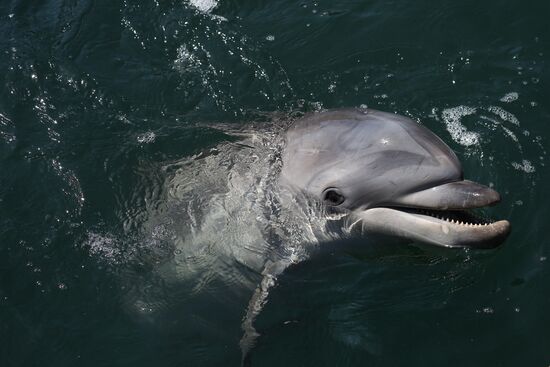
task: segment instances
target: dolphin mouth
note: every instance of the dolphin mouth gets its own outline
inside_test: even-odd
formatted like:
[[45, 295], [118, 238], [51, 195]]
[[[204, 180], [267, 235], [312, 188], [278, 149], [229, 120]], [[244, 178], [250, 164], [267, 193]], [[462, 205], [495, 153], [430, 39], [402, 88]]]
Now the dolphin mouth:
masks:
[[464, 180], [445, 184], [412, 193], [398, 198], [390, 203], [358, 212], [363, 228], [375, 233], [385, 234], [413, 241], [449, 247], [494, 248], [501, 244], [507, 237], [510, 232], [511, 226], [507, 220], [494, 220], [482, 217], [475, 213], [473, 209], [496, 205], [500, 200], [500, 196], [495, 190], [471, 181]]

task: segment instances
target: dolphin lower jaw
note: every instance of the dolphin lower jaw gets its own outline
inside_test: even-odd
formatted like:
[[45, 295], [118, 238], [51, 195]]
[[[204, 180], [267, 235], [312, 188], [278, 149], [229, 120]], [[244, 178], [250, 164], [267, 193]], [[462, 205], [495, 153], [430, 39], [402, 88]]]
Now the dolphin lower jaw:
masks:
[[439, 218], [431, 215], [427, 211], [415, 213], [408, 210], [402, 210], [394, 208], [377, 207], [357, 213], [361, 220], [362, 228], [368, 232], [382, 234], [417, 242], [449, 247], [494, 248], [504, 241], [510, 231], [510, 223], [505, 220], [489, 223], [471, 223], [443, 217]]

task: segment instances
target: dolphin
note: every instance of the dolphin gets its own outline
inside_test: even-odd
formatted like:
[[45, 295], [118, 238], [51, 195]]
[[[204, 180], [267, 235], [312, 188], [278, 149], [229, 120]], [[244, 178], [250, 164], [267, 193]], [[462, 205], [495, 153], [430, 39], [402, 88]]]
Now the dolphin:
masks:
[[[474, 214], [471, 210], [494, 205], [500, 201], [499, 193], [484, 185], [465, 179], [461, 165], [456, 155], [439, 137], [422, 125], [404, 116], [368, 109], [340, 109], [314, 113], [297, 120], [286, 130], [281, 157], [282, 165], [279, 176], [279, 187], [282, 197], [286, 196], [305, 205], [321, 206], [326, 213], [337, 213], [346, 218], [344, 222], [353, 234], [361, 236], [373, 234], [395, 238], [401, 241], [412, 242], [455, 248], [463, 247], [485, 249], [496, 247], [504, 241], [510, 232], [510, 223], [506, 220], [493, 221]], [[243, 321], [244, 334], [240, 343], [244, 365], [258, 335], [252, 324], [267, 300], [269, 290], [275, 283], [276, 277], [294, 262], [290, 259], [282, 257], [266, 261], [262, 271], [263, 279], [254, 292]], [[313, 249], [323, 249], [322, 243]]]
[[[455, 153], [438, 137], [421, 124], [403, 116], [369, 109], [340, 109], [316, 112], [289, 120], [287, 116], [269, 115], [269, 124], [239, 126], [218, 124], [208, 127], [219, 133], [216, 145], [180, 160], [166, 162], [159, 171], [165, 176], [143, 213], [143, 246], [134, 251], [137, 263], [148, 265], [144, 276], [142, 266], [132, 267], [124, 277], [128, 282], [127, 304], [134, 313], [161, 311], [172, 301], [165, 299], [168, 292], [185, 290], [186, 299], [182, 301], [194, 310], [194, 295], [217, 294], [217, 287], [236, 296], [234, 301], [250, 297], [242, 319], [241, 354], [243, 364], [250, 362], [253, 348], [259, 336], [254, 325], [280, 275], [298, 263], [340, 251], [360, 252], [375, 243], [410, 242], [447, 247], [482, 249], [494, 248], [505, 240], [510, 231], [510, 223], [505, 220], [496, 221], [480, 217], [474, 210], [499, 203], [500, 195], [492, 188], [464, 179], [462, 167]], [[214, 335], [220, 332], [210, 313], [203, 318], [205, 323], [211, 322]]]

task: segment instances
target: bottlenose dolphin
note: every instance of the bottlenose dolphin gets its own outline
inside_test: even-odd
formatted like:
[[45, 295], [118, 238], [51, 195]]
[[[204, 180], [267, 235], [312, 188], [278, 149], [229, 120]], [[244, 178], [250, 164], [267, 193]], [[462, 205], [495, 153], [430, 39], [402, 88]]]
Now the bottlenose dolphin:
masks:
[[[295, 121], [285, 134], [279, 185], [281, 192], [309, 205], [321, 205], [325, 211], [343, 214], [348, 230], [358, 226], [358, 231], [348, 231], [359, 235], [379, 234], [409, 241], [448, 247], [492, 248], [502, 243], [510, 232], [510, 224], [507, 220], [494, 221], [478, 217], [468, 210], [496, 204], [501, 198], [493, 189], [465, 179], [460, 162], [454, 152], [436, 135], [418, 123], [404, 116], [367, 109], [346, 109], [315, 113]], [[254, 294], [243, 322], [244, 335], [240, 343], [244, 361], [257, 335], [252, 322], [266, 301], [269, 288], [273, 286], [276, 277], [293, 262], [285, 258], [267, 262], [262, 272], [264, 279]]]
[[[510, 230], [509, 222], [478, 218], [469, 210], [495, 204], [500, 200], [499, 194], [491, 188], [464, 179], [461, 164], [452, 150], [436, 135], [420, 124], [404, 116], [367, 109], [342, 109], [312, 113], [290, 121], [270, 116], [268, 125], [238, 128], [216, 124], [212, 129], [223, 133], [222, 142], [191, 157], [170, 163], [161, 169], [166, 175], [163, 187], [159, 189], [161, 200], [152, 200], [143, 231], [150, 234], [148, 251], [152, 251], [152, 283], [134, 286], [136, 276], [130, 276], [131, 288], [136, 290], [128, 296], [133, 308], [152, 309], [164, 298], [165, 286], [180, 291], [189, 285], [187, 296], [217, 293], [216, 286], [246, 297], [252, 292], [242, 323], [243, 334], [240, 344], [243, 362], [250, 360], [250, 351], [258, 336], [254, 323], [279, 275], [294, 264], [322, 255], [326, 251], [348, 250], [347, 245], [363, 248], [382, 237], [403, 242], [413, 242], [449, 247], [492, 248], [503, 242]], [[157, 287], [157, 275], [164, 287]], [[349, 237], [361, 240], [346, 241]]]

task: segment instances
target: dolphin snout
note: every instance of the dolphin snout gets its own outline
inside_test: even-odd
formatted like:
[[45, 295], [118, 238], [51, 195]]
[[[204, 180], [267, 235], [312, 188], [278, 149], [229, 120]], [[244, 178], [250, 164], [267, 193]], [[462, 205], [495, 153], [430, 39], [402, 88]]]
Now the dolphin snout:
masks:
[[426, 189], [407, 194], [381, 206], [357, 212], [362, 221], [363, 227], [375, 233], [385, 234], [420, 242], [450, 247], [493, 248], [502, 243], [510, 233], [510, 223], [506, 220], [495, 221], [478, 217], [468, 210], [497, 204], [500, 200], [500, 194], [489, 187], [467, 180], [462, 180], [439, 185]]
[[464, 180], [444, 184], [427, 189], [408, 194], [394, 200], [392, 204], [399, 206], [431, 209], [444, 210], [451, 210], [479, 208], [494, 205], [501, 201], [499, 193], [491, 188], [469, 180]]

